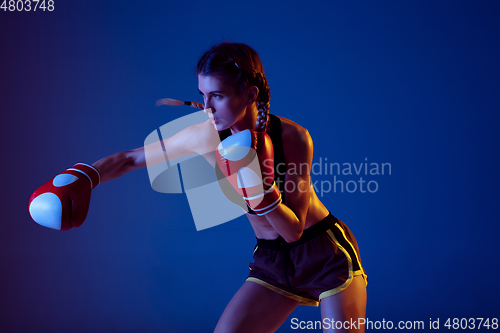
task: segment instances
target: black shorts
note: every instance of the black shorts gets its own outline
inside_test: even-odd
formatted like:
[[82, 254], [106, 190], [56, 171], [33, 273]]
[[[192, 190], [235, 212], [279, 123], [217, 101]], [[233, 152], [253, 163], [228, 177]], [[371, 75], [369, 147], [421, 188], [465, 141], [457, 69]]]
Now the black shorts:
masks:
[[254, 263], [249, 264], [250, 272], [247, 281], [255, 282], [281, 294], [296, 300], [305, 305], [318, 306], [321, 299], [339, 293], [348, 287], [356, 275], [362, 275], [366, 281], [367, 275], [362, 267], [357, 243], [352, 233], [343, 222], [337, 219], [330, 213], [327, 217], [304, 231], [300, 239], [292, 243], [286, 243], [282, 237], [274, 240], [257, 239], [257, 244], [254, 251]]

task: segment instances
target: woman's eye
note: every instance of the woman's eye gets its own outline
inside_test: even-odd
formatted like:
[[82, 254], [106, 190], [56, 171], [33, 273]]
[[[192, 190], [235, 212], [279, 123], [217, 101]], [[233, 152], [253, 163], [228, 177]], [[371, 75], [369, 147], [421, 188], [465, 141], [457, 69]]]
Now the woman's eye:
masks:
[[213, 94], [213, 97], [220, 98], [221, 96], [217, 94]]

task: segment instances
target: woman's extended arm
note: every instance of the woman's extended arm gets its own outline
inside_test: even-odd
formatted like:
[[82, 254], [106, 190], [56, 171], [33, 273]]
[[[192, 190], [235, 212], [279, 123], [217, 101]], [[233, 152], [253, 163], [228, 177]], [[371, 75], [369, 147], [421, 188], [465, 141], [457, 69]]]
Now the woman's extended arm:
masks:
[[[202, 153], [209, 148], [206, 147], [211, 141], [206, 138], [213, 135], [213, 128], [209, 121], [207, 122], [190, 126], [169, 138], [163, 140], [162, 144], [154, 143], [145, 147], [141, 147], [131, 150], [121, 152], [102, 158], [91, 165], [95, 167], [101, 172], [101, 183], [117, 178], [135, 169], [146, 167], [148, 162], [150, 165], [165, 161], [166, 156], [171, 160], [180, 157], [196, 153]], [[148, 150], [148, 160], [146, 164], [145, 150]]]
[[144, 147], [140, 147], [129, 151], [125, 151], [114, 154], [103, 158], [99, 160], [91, 165], [95, 167], [100, 171], [101, 177], [101, 183], [117, 178], [133, 170], [147, 166], [145, 158]]

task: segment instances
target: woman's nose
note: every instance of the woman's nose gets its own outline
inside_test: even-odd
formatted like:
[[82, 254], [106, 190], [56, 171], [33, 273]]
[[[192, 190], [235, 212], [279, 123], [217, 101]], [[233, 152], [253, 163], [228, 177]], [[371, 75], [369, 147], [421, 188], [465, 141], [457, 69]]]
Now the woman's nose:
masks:
[[203, 111], [209, 115], [209, 117], [211, 117], [214, 111], [213, 109], [209, 104], [208, 106], [206, 102], [205, 105], [205, 107]]
[[[204, 103], [205, 107], [205, 110], [208, 110], [210, 109], [209, 113], [213, 113], [214, 112], [212, 104], [210, 99], [205, 99]], [[206, 112], [208, 111], [204, 111]]]

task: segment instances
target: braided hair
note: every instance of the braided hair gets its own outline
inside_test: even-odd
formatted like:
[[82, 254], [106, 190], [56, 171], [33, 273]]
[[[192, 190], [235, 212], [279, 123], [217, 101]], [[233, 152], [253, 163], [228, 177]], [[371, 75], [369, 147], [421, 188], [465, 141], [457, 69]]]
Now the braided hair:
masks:
[[257, 131], [266, 131], [270, 102], [270, 90], [259, 55], [255, 50], [246, 44], [240, 43], [225, 42], [211, 47], [200, 59], [196, 67], [196, 75], [215, 76], [234, 86], [237, 92], [241, 94], [245, 88], [254, 85], [259, 89], [259, 93], [257, 97], [257, 102], [258, 112], [256, 126]]

